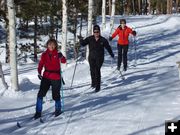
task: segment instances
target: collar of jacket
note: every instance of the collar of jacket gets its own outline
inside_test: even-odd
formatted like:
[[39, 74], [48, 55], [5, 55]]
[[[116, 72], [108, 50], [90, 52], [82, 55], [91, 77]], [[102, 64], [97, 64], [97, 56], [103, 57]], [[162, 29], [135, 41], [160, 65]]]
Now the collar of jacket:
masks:
[[[103, 36], [99, 35], [99, 39]], [[95, 36], [93, 35], [94, 40], [95, 38]]]
[[[121, 26], [120, 24], [118, 28], [121, 30], [123, 30]], [[124, 29], [127, 29], [127, 27], [126, 25]]]
[[54, 55], [58, 53], [59, 52], [55, 49], [52, 51], [51, 52], [48, 48], [46, 51], [46, 53]]

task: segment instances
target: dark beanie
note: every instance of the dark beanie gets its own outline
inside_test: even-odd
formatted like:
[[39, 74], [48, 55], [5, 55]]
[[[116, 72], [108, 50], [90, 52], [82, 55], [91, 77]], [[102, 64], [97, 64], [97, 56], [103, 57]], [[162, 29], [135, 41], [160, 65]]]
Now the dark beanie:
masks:
[[100, 29], [99, 25], [94, 25], [93, 30], [93, 31], [96, 30], [100, 31]]

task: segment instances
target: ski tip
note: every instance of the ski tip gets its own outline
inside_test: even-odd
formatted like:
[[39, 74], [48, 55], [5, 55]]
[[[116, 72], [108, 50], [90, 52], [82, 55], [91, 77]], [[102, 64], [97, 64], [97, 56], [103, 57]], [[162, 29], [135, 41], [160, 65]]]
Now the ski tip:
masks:
[[21, 126], [19, 122], [17, 122], [17, 127], [20, 128], [21, 128]]

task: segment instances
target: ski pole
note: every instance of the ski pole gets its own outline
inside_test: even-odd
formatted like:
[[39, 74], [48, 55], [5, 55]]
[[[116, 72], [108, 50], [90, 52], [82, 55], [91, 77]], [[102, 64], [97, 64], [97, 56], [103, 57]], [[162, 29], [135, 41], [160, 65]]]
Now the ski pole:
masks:
[[61, 77], [61, 101], [62, 111], [64, 111], [64, 95], [63, 84], [64, 86], [62, 76], [62, 71], [60, 69]]
[[[77, 57], [74, 70], [72, 79], [70, 89], [72, 89], [72, 87], [74, 79], [76, 69], [78, 60], [78, 54]], [[77, 54], [79, 53], [79, 49], [78, 47]], [[79, 37], [80, 39], [81, 37], [81, 33]], [[80, 45], [80, 40], [79, 43]]]
[[[110, 31], [109, 36], [110, 34], [109, 38], [111, 36], [114, 25], [114, 19], [111, 24], [110, 22]], [[111, 60], [111, 68], [113, 68], [113, 64], [114, 60], [112, 58]], [[112, 39], [110, 42], [110, 46], [112, 47]]]
[[137, 64], [137, 48], [136, 41], [136, 37], [134, 37], [134, 42], [133, 40], [134, 48], [134, 65], [136, 68]]
[[61, 82], [61, 86], [60, 90], [61, 94], [60, 93], [61, 97], [61, 109], [63, 113], [64, 110], [64, 93], [63, 86], [65, 83], [62, 75], [61, 64], [61, 59], [60, 62], [60, 72]]
[[79, 58], [77, 58], [74, 70], [72, 79], [70, 88], [71, 90], [74, 78], [77, 65], [78, 59]]
[[[133, 39], [134, 53], [134, 65], [136, 68], [137, 64], [137, 46], [136, 37], [135, 35]], [[134, 26], [133, 25], [133, 30], [137, 31], [136, 30], [136, 27]]]

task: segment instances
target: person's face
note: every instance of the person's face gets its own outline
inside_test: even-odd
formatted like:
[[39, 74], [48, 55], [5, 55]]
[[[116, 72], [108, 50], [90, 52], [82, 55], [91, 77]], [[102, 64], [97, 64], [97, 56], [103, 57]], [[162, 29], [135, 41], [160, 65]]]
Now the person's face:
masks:
[[121, 27], [124, 28], [125, 28], [126, 24], [126, 23], [122, 21], [121, 23]]
[[56, 47], [56, 45], [52, 42], [51, 41], [48, 45], [48, 49], [51, 51], [53, 51]]
[[100, 33], [100, 31], [98, 30], [94, 30], [94, 35], [95, 37], [99, 37]]

